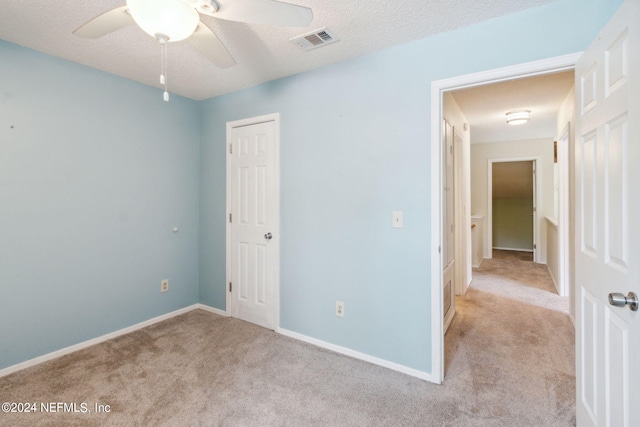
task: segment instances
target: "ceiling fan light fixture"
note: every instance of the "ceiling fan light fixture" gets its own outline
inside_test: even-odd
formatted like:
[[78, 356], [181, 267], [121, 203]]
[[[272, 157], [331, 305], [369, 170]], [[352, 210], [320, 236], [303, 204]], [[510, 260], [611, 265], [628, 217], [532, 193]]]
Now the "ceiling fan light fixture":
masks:
[[516, 110], [508, 112], [505, 114], [507, 118], [506, 121], [509, 125], [519, 125], [527, 123], [529, 120], [531, 111], [526, 109], [522, 109], [520, 110]]
[[168, 40], [172, 42], [183, 40], [189, 37], [195, 30], [199, 22], [199, 16], [196, 9], [182, 0], [126, 0], [126, 3], [132, 17], [138, 26], [148, 34], [155, 38], [160, 34], [167, 37]]

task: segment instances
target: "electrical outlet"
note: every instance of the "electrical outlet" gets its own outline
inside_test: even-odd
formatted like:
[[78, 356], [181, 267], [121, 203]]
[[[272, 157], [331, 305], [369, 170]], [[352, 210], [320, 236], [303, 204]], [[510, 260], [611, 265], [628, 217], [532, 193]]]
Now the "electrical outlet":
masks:
[[344, 302], [340, 301], [336, 301], [336, 316], [340, 317], [344, 317]]
[[167, 279], [165, 279], [161, 281], [161, 286], [160, 291], [163, 292], [167, 292], [169, 289], [169, 280]]

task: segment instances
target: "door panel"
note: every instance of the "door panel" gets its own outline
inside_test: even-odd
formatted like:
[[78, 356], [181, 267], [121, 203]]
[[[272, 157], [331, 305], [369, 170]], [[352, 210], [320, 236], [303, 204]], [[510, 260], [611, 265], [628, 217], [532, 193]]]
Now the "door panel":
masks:
[[575, 276], [577, 291], [577, 423], [581, 426], [636, 426], [640, 417], [640, 370], [630, 356], [640, 354], [640, 313], [625, 307], [614, 307], [608, 303], [608, 294], [617, 292], [625, 295], [630, 291], [640, 294], [640, 205], [640, 169], [636, 166], [640, 158], [640, 67], [638, 56], [629, 54], [640, 51], [640, 6], [637, 1], [626, 1], [576, 64], [577, 143], [576, 156], [576, 253]]
[[596, 182], [597, 182], [595, 162], [597, 147], [595, 131], [583, 136], [583, 140], [580, 146], [581, 159], [580, 168], [582, 185], [581, 190], [582, 201], [581, 206], [581, 238], [582, 242], [581, 249], [583, 253], [595, 259], [597, 253], [596, 248], [596, 244], [597, 204], [597, 193]]
[[591, 331], [597, 331], [600, 326], [598, 319], [599, 305], [596, 297], [589, 293], [586, 289], [582, 288], [581, 299], [581, 309], [579, 323], [583, 325], [580, 343], [580, 349], [579, 354], [583, 355], [580, 373], [579, 377], [583, 378], [583, 385], [580, 390], [580, 398], [588, 414], [593, 418], [597, 417], [598, 410], [597, 380], [599, 371], [596, 358], [598, 347], [603, 344], [596, 342], [599, 334]]
[[628, 142], [626, 135], [628, 135], [628, 115], [626, 114], [606, 124], [605, 132], [607, 136], [606, 143], [606, 172], [605, 197], [607, 201], [605, 205], [605, 261], [609, 264], [617, 267], [626, 273], [628, 257], [628, 211], [626, 206], [628, 202], [627, 175], [627, 164], [625, 160]]
[[[613, 426], [626, 426], [630, 425], [628, 421], [629, 407], [629, 396], [628, 392], [629, 388], [627, 374], [629, 374], [629, 340], [629, 325], [623, 321], [610, 310], [605, 311], [605, 340], [604, 344], [605, 352], [605, 358], [604, 362], [605, 370], [605, 406], [607, 409], [607, 417], [608, 425]], [[633, 396], [637, 399], [639, 396]]]

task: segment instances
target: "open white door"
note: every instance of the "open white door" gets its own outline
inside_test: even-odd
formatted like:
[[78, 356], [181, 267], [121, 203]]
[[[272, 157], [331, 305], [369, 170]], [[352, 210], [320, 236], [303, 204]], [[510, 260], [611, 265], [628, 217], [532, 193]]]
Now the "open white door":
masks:
[[611, 292], [627, 295], [631, 291], [640, 294], [640, 161], [640, 4], [637, 0], [626, 0], [598, 37], [576, 64], [576, 85], [577, 119], [575, 172], [576, 184], [576, 255], [575, 270], [576, 290], [577, 426], [640, 426], [640, 311], [632, 311], [630, 304], [617, 307], [610, 305], [608, 298]]

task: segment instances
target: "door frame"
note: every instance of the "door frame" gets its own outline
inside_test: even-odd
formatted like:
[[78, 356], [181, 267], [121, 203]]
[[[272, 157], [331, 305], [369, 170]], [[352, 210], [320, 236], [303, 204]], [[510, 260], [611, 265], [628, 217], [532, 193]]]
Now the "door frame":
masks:
[[442, 240], [442, 217], [441, 213], [442, 193], [440, 187], [442, 178], [440, 165], [441, 125], [443, 118], [443, 92], [477, 86], [519, 78], [530, 77], [574, 69], [581, 52], [561, 56], [445, 79], [431, 82], [431, 151], [431, 215], [430, 234], [431, 238], [430, 255], [431, 319], [431, 378], [434, 383], [442, 383], [444, 376], [444, 339], [442, 311], [443, 296], [442, 291], [442, 258], [441, 254]]
[[[571, 177], [570, 158], [572, 151], [570, 147], [572, 139], [572, 133], [571, 123], [567, 122], [566, 126], [561, 130], [557, 139], [557, 151], [558, 167], [557, 176], [558, 194], [558, 212], [557, 216], [558, 224], [558, 244], [559, 248], [558, 253], [558, 291], [561, 296], [570, 297], [570, 301], [574, 296], [572, 286], [570, 286], [572, 272], [569, 266], [571, 259], [572, 249], [570, 227], [571, 186], [570, 185]], [[575, 308], [573, 304], [570, 304], [570, 315], [573, 322], [575, 315]]]
[[276, 259], [274, 285], [274, 304], [272, 308], [275, 320], [274, 330], [278, 332], [280, 321], [280, 208], [280, 113], [274, 113], [265, 115], [232, 121], [226, 123], [226, 136], [225, 140], [226, 164], [226, 212], [225, 216], [226, 226], [226, 280], [225, 284], [226, 292], [226, 314], [231, 317], [233, 300], [229, 285], [232, 275], [232, 228], [229, 219], [232, 212], [231, 163], [231, 155], [230, 150], [232, 129], [268, 122], [274, 122], [274, 148], [275, 152], [274, 177], [275, 194], [273, 198], [275, 205], [275, 213], [273, 233], [276, 237], [269, 243], [274, 247]]
[[492, 186], [493, 182], [492, 173], [494, 163], [528, 161], [532, 161], [535, 172], [535, 179], [533, 183], [534, 202], [533, 223], [533, 243], [534, 247], [533, 252], [533, 262], [540, 262], [540, 241], [539, 210], [541, 203], [540, 199], [541, 177], [539, 166], [541, 164], [539, 156], [525, 156], [523, 157], [495, 158], [488, 159], [487, 169], [487, 235], [485, 253], [485, 258], [492, 258], [493, 248], [493, 238], [492, 234], [493, 228], [493, 208], [492, 210], [493, 194]]

